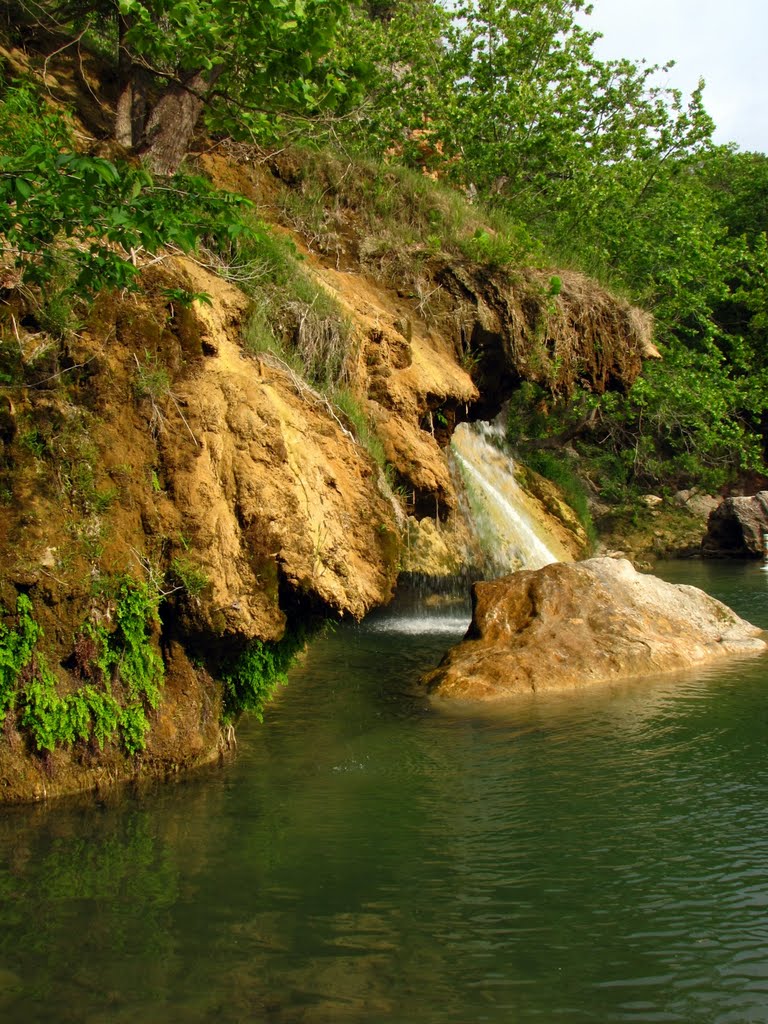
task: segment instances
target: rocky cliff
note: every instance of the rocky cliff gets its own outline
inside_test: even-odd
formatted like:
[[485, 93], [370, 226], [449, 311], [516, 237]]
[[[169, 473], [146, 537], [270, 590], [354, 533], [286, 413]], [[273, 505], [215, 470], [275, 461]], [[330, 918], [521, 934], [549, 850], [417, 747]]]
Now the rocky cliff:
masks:
[[[239, 713], [260, 709], [309, 626], [329, 618], [358, 617], [389, 600], [401, 569], [454, 572], [471, 549], [445, 450], [456, 423], [493, 414], [520, 380], [535, 379], [567, 391], [577, 380], [597, 390], [630, 385], [651, 353], [648, 318], [580, 277], [563, 273], [555, 295], [549, 271], [503, 268], [423, 248], [373, 244], [360, 193], [344, 194], [333, 165], [304, 165], [295, 153], [257, 162], [243, 151], [206, 159], [213, 182], [248, 195], [293, 245], [307, 276], [344, 319], [344, 380], [352, 406], [309, 382], [284, 353], [300, 344], [308, 307], [283, 302], [283, 355], [247, 343], [258, 293], [225, 280], [210, 257], [193, 261], [169, 253], [145, 263], [137, 292], [100, 296], [80, 324], [55, 324], [40, 317], [40, 302], [9, 284], [0, 296], [0, 659], [0, 801], [35, 799], [148, 774], [165, 774], [226, 755]], [[323, 231], [286, 214], [309, 181], [331, 197], [315, 211]]]

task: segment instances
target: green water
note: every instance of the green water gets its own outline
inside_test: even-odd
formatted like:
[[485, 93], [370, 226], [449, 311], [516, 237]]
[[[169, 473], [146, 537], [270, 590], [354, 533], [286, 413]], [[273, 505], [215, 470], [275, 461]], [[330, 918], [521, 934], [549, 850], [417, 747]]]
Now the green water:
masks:
[[[405, 616], [398, 632], [380, 628], [345, 629], [316, 644], [261, 726], [241, 727], [236, 763], [103, 805], [83, 804], [4, 810], [0, 816], [0, 1022], [325, 1022], [656, 1022], [768, 1022], [768, 659], [757, 658], [684, 676], [629, 684], [577, 698], [528, 701], [506, 715], [452, 717], [432, 711], [412, 696], [411, 683], [453, 640], [462, 623], [415, 622]], [[660, 574], [705, 587], [759, 624], [768, 626], [768, 575], [758, 567], [685, 564], [666, 566]]]

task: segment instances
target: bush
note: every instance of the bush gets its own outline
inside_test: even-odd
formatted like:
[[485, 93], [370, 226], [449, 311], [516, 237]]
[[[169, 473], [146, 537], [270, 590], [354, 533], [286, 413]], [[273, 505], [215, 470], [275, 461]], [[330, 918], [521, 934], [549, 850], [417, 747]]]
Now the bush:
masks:
[[191, 597], [199, 597], [210, 585], [210, 579], [204, 570], [189, 558], [184, 556], [177, 556], [172, 559], [170, 567], [170, 574], [174, 582]]

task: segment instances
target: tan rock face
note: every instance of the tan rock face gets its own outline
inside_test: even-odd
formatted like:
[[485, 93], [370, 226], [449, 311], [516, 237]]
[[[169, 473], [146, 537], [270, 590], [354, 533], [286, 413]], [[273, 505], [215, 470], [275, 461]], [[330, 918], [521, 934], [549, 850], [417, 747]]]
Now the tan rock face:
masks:
[[[360, 618], [375, 605], [388, 601], [396, 577], [399, 531], [392, 508], [375, 486], [377, 469], [364, 449], [332, 418], [326, 405], [280, 370], [244, 357], [227, 328], [226, 317], [236, 313], [239, 293], [232, 289], [215, 304], [199, 312], [207, 320], [205, 336], [214, 355], [203, 362], [197, 374], [179, 387], [189, 430], [177, 433], [164, 452], [173, 504], [184, 513], [184, 528], [213, 587], [210, 598], [198, 606], [199, 626], [219, 634], [234, 634], [242, 638], [278, 639], [283, 635], [284, 617], [276, 599], [280, 582], [337, 612]], [[194, 284], [213, 286], [209, 277]]]
[[456, 506], [456, 495], [444, 451], [456, 421], [457, 411], [469, 406], [479, 395], [470, 375], [459, 366], [451, 332], [431, 327], [406, 302], [360, 274], [338, 271], [309, 258], [308, 265], [319, 281], [336, 299], [356, 326], [361, 341], [355, 377], [384, 448], [387, 461], [395, 468], [412, 510], [416, 510], [419, 520], [426, 515], [443, 517]]
[[[491, 415], [522, 378], [538, 381], [564, 394], [579, 382], [600, 390], [630, 384], [639, 370], [649, 327], [640, 313], [564, 273], [557, 296], [544, 270], [511, 274], [464, 263], [453, 269], [440, 256], [401, 252], [403, 269], [382, 274], [383, 260], [367, 259], [350, 223], [345, 235], [363, 263], [354, 273], [343, 249], [319, 240], [306, 265], [337, 299], [352, 327], [348, 372], [350, 388], [377, 431], [397, 494], [328, 402], [272, 359], [247, 355], [242, 333], [250, 302], [242, 292], [191, 260], [168, 258], [145, 268], [139, 293], [99, 296], [87, 326], [67, 343], [66, 386], [0, 398], [0, 461], [13, 468], [13, 505], [0, 501], [0, 606], [13, 609], [19, 591], [29, 592], [63, 694], [80, 683], [71, 670], [74, 640], [83, 624], [109, 612], [108, 586], [125, 573], [163, 586], [163, 615], [154, 640], [166, 663], [166, 683], [141, 763], [113, 745], [102, 752], [58, 748], [47, 762], [30, 756], [23, 729], [9, 716], [0, 736], [0, 799], [28, 799], [101, 785], [140, 773], [161, 775], [210, 760], [227, 748], [230, 734], [221, 732], [220, 652], [282, 637], [287, 624], [317, 615], [361, 616], [390, 597], [399, 567], [432, 575], [454, 573], [477, 560], [475, 539], [462, 519], [461, 492], [450, 473], [445, 451], [457, 423], [469, 417]], [[261, 208], [278, 184], [262, 194], [263, 179], [214, 155], [208, 160], [222, 186], [251, 194]], [[44, 454], [19, 443], [20, 426], [37, 423]], [[567, 512], [542, 492], [539, 497], [572, 534]], [[211, 302], [180, 302], [172, 297], [177, 290], [207, 294]], [[32, 361], [39, 335], [23, 331], [25, 360]]]
[[282, 634], [283, 618], [275, 598], [279, 579], [321, 600], [328, 608], [358, 617], [388, 597], [394, 581], [398, 532], [391, 506], [378, 495], [373, 480], [374, 468], [365, 452], [332, 423], [322, 410], [292, 393], [283, 376], [265, 367], [261, 378], [250, 361], [229, 362], [224, 342], [219, 355], [188, 388], [189, 423], [201, 447], [175, 445], [169, 452], [174, 504], [186, 510], [185, 525], [214, 588], [208, 612], [219, 617], [215, 632], [233, 632], [241, 636], [277, 639]]
[[733, 611], [696, 588], [669, 584], [655, 577], [638, 573], [627, 560], [596, 558], [581, 563], [551, 565], [536, 571], [523, 571], [493, 582], [475, 584], [473, 620], [465, 640], [451, 650], [438, 668], [424, 677], [423, 683], [434, 697], [464, 700], [497, 700], [535, 692], [567, 691], [592, 684], [688, 668], [723, 656], [764, 652], [768, 646], [761, 636], [763, 631], [741, 619]]

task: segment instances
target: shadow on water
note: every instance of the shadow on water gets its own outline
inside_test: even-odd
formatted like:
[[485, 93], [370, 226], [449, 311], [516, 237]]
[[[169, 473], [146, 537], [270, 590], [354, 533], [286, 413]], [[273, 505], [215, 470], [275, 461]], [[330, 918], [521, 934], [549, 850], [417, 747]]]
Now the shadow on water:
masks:
[[[288, 1022], [292, 1024], [448, 1022], [768, 1022], [768, 836], [764, 824], [768, 794], [766, 660], [761, 658], [558, 700], [522, 702], [505, 715], [446, 716], [415, 695], [414, 682], [464, 630], [466, 611], [448, 602], [424, 617], [456, 619], [456, 631], [398, 629], [385, 614], [317, 641], [261, 725], [250, 721], [241, 729], [238, 759], [221, 769], [105, 805], [72, 803], [0, 814], [0, 1010], [3, 1022]], [[692, 576], [760, 625], [768, 625], [768, 575], [740, 567], [663, 566], [659, 574]], [[423, 614], [405, 598], [396, 612], [404, 623]]]

